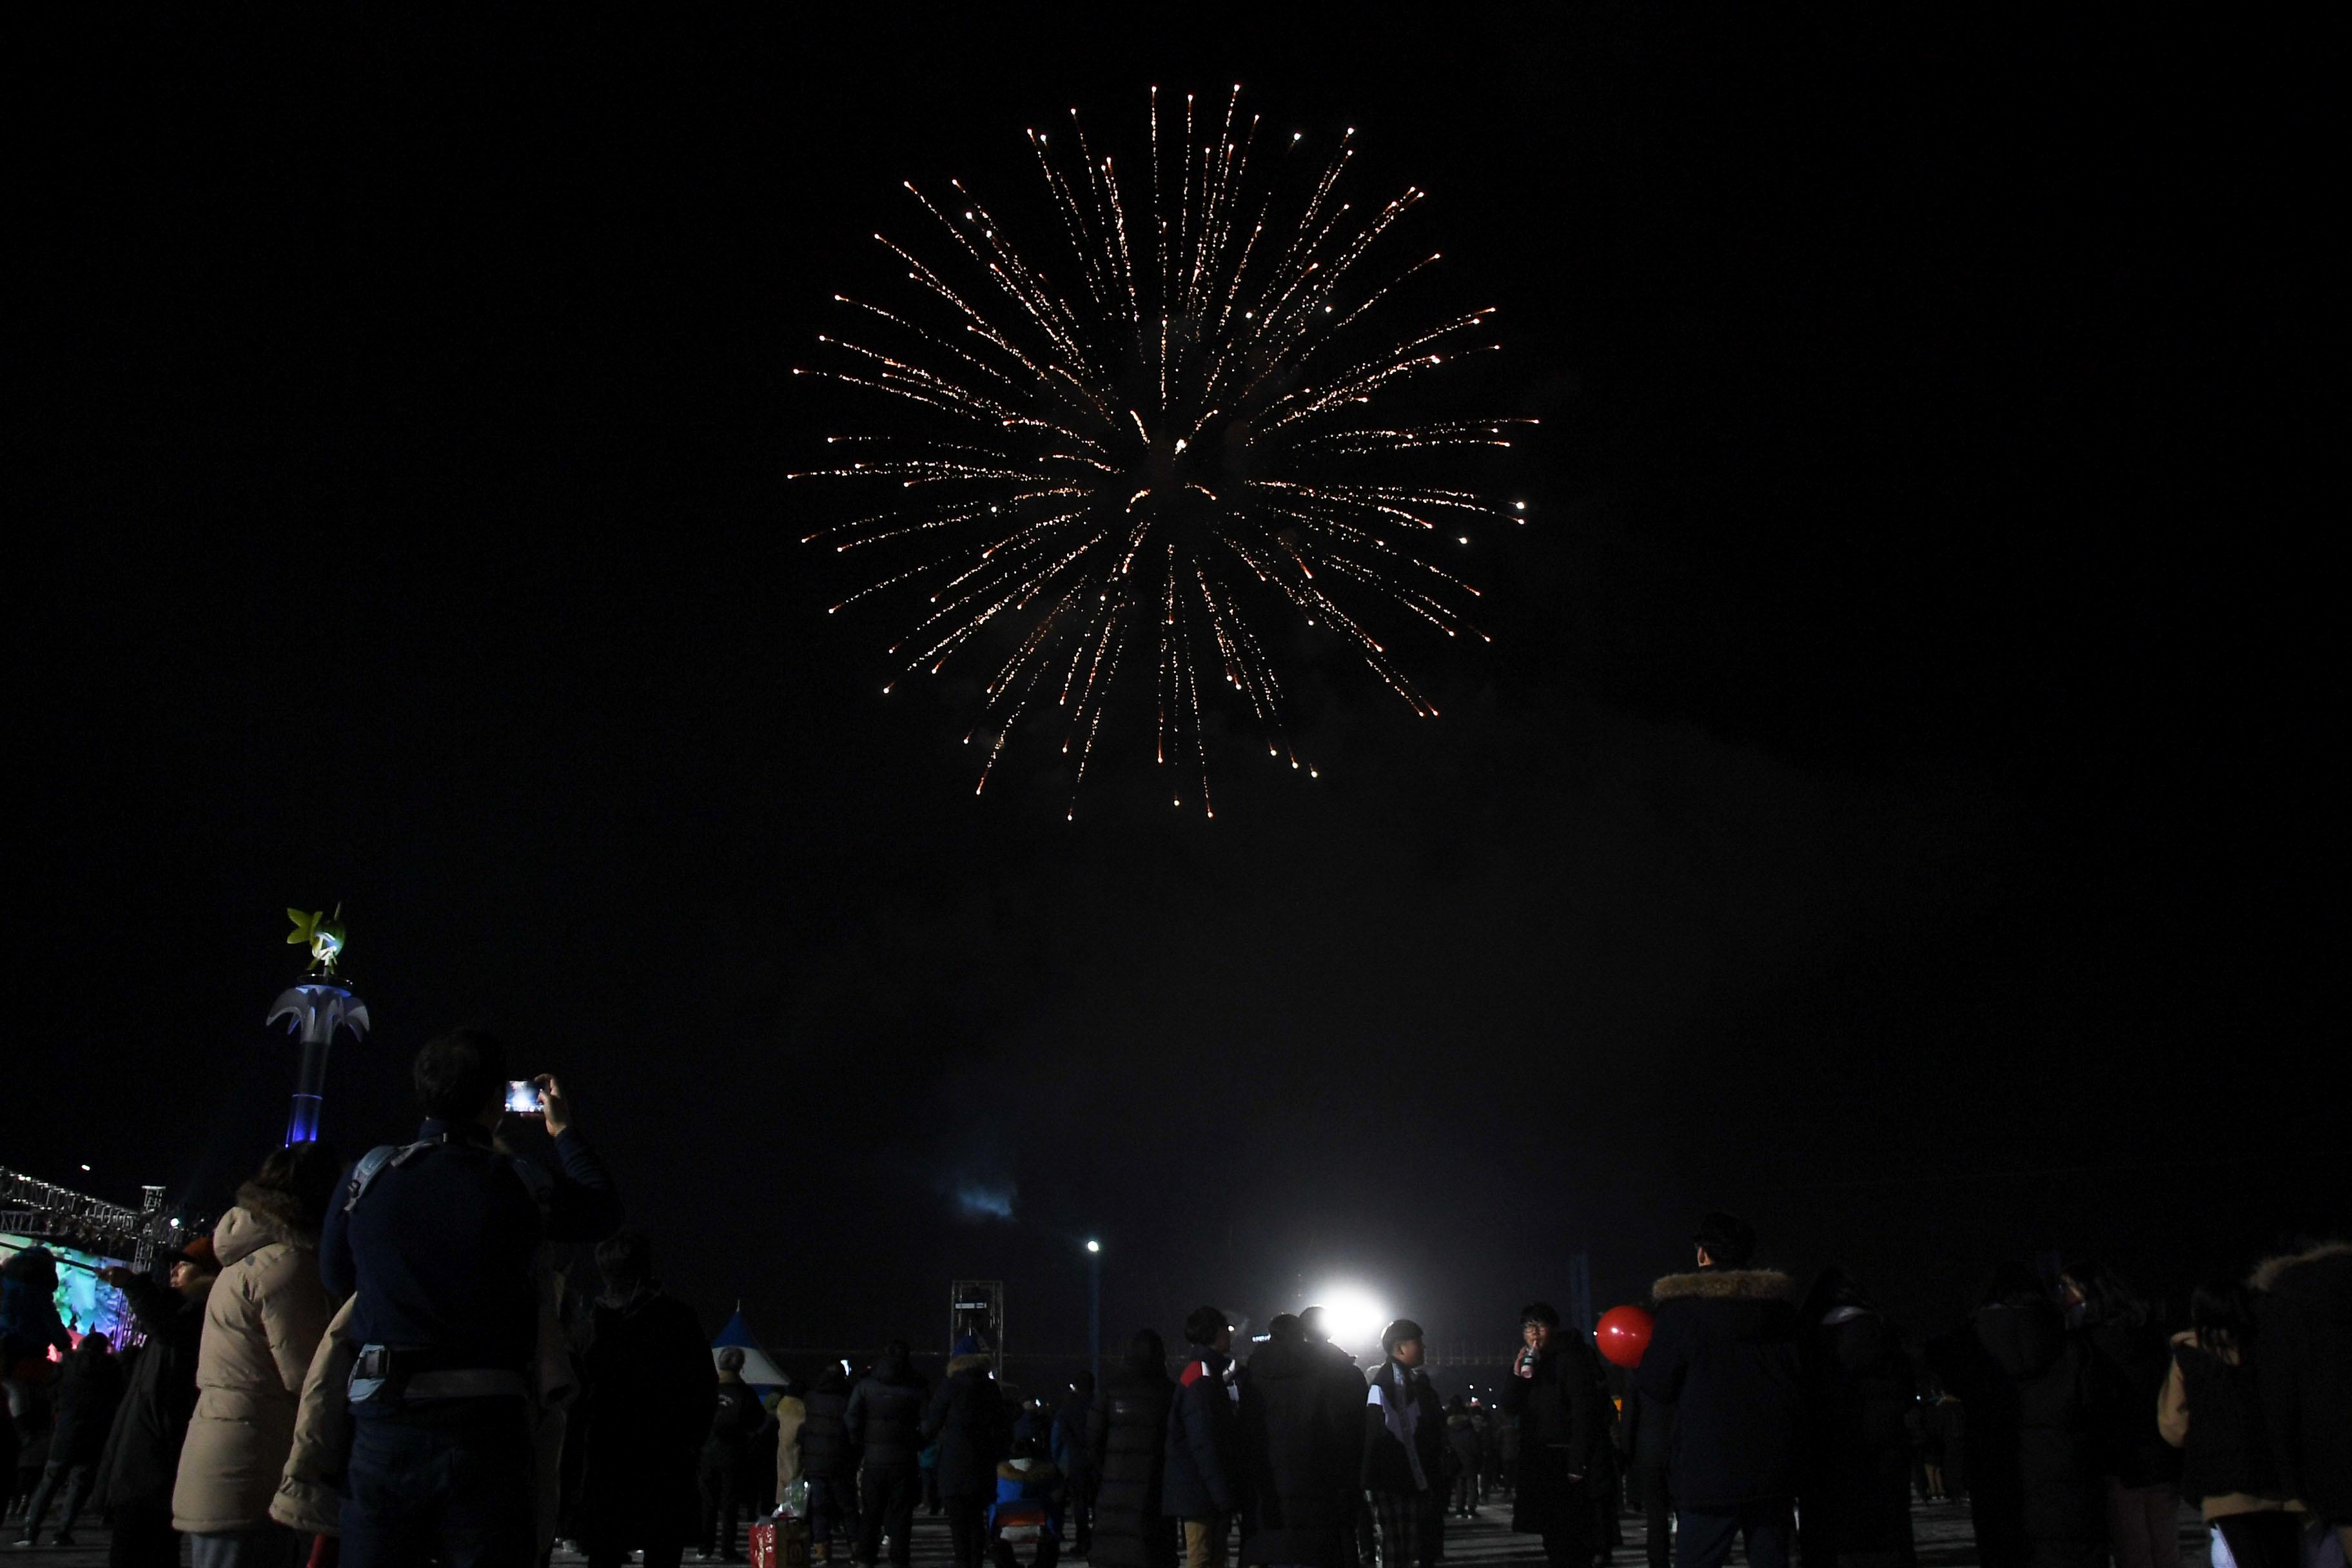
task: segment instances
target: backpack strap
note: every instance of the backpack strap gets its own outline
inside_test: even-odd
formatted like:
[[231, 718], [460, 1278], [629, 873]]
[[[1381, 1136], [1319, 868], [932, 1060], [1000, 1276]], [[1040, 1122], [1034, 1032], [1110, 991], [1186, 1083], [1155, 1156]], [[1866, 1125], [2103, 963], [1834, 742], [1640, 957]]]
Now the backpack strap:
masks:
[[383, 1145], [372, 1149], [355, 1165], [347, 1187], [342, 1207], [344, 1213], [351, 1213], [377, 1177], [386, 1168], [404, 1165], [426, 1149], [438, 1146], [443, 1140], [434, 1139], [402, 1146]]

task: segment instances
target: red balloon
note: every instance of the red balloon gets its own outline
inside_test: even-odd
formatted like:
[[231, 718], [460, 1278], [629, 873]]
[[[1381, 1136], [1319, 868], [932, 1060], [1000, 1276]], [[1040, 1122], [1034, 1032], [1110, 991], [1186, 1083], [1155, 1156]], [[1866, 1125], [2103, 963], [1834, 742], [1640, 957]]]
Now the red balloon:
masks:
[[1654, 1321], [1651, 1313], [1638, 1306], [1625, 1305], [1612, 1309], [1601, 1316], [1595, 1333], [1599, 1352], [1618, 1366], [1633, 1370], [1640, 1364], [1652, 1335]]

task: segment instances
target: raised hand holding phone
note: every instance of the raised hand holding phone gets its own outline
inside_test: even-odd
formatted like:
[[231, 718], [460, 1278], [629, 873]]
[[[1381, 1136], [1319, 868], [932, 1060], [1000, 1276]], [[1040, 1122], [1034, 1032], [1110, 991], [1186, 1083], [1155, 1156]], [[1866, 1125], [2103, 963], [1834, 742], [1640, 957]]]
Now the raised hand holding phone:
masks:
[[554, 1074], [540, 1074], [531, 1080], [540, 1091], [546, 1128], [551, 1137], [560, 1136], [572, 1123], [572, 1108]]

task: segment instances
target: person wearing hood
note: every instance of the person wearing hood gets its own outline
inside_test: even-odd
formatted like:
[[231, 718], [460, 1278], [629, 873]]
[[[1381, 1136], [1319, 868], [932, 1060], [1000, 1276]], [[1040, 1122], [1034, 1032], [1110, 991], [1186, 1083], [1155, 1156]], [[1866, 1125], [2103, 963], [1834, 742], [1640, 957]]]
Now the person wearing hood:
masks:
[[122, 1292], [146, 1341], [135, 1361], [100, 1459], [99, 1489], [113, 1529], [109, 1562], [122, 1568], [178, 1568], [181, 1547], [173, 1522], [173, 1496], [183, 1443], [197, 1401], [197, 1371], [205, 1324], [206, 1304], [219, 1269], [212, 1241], [201, 1236], [171, 1266], [168, 1289], [146, 1275], [116, 1266], [101, 1270], [100, 1278]]
[[1169, 1415], [1163, 1500], [1166, 1512], [1182, 1521], [1187, 1568], [1221, 1568], [1227, 1560], [1232, 1523], [1237, 1502], [1234, 1401], [1228, 1379], [1233, 1330], [1223, 1310], [1203, 1305], [1189, 1314], [1186, 1324], [1187, 1359], [1177, 1378], [1177, 1393]]
[[723, 1561], [736, 1562], [739, 1516], [746, 1486], [748, 1457], [755, 1436], [770, 1419], [756, 1393], [741, 1377], [746, 1354], [740, 1346], [726, 1346], [714, 1352], [718, 1382], [710, 1422], [700, 1452], [697, 1476], [701, 1506], [699, 1552], [706, 1561], [715, 1553]]
[[2272, 1448], [2286, 1487], [2336, 1534], [2343, 1555], [2352, 1560], [2352, 1242], [2337, 1241], [2264, 1261], [2249, 1279], [2255, 1295], [2255, 1323], [2262, 1352], [2256, 1359], [2256, 1378]]
[[174, 1527], [188, 1537], [196, 1568], [270, 1568], [293, 1562], [306, 1546], [302, 1537], [270, 1520], [269, 1507], [292, 1446], [298, 1405], [311, 1358], [335, 1310], [319, 1276], [317, 1247], [326, 1211], [337, 1190], [339, 1165], [331, 1149], [308, 1142], [275, 1151], [215, 1228], [212, 1246], [223, 1268], [206, 1300], [196, 1373], [197, 1399], [180, 1458], [172, 1501]]
[[1379, 1568], [1429, 1568], [1437, 1561], [1442, 1536], [1442, 1481], [1445, 1450], [1444, 1410], [1423, 1366], [1423, 1331], [1416, 1321], [1401, 1318], [1382, 1331], [1383, 1363], [1370, 1381], [1363, 1419], [1366, 1431], [1360, 1481], [1375, 1521]]
[[1058, 1559], [1068, 1498], [1066, 1477], [1045, 1454], [1043, 1438], [1032, 1436], [1014, 1439], [1010, 1456], [996, 1467], [994, 1495], [987, 1511], [986, 1526], [994, 1568], [1019, 1568], [1018, 1548], [1024, 1544], [1033, 1544], [1033, 1568], [1054, 1568]]
[[2167, 1335], [2151, 1305], [2115, 1268], [2096, 1260], [2077, 1260], [2067, 1267], [2060, 1280], [2061, 1304], [2079, 1319], [2080, 1331], [2109, 1388], [2096, 1440], [2105, 1495], [2110, 1548], [2116, 1568], [2181, 1568], [2178, 1526], [2179, 1453], [2163, 1441], [2153, 1415], [2172, 1359]]
[[942, 1383], [933, 1394], [923, 1423], [923, 1436], [939, 1443], [938, 1485], [950, 1531], [955, 1568], [981, 1568], [988, 1551], [984, 1515], [995, 1490], [996, 1468], [1010, 1451], [1012, 1418], [987, 1352], [976, 1344], [950, 1358]]
[[1512, 1528], [1515, 1532], [1539, 1535], [1550, 1568], [1589, 1568], [1599, 1552], [1593, 1489], [1609, 1442], [1606, 1386], [1595, 1350], [1582, 1332], [1563, 1332], [1557, 1310], [1548, 1303], [1537, 1300], [1520, 1310], [1522, 1343], [1498, 1396], [1501, 1417], [1517, 1427], [1518, 1452]]
[[1971, 1516], [1982, 1568], [2095, 1568], [2106, 1552], [2106, 1510], [2095, 1436], [2102, 1420], [2105, 1383], [2087, 1346], [2073, 1334], [2028, 1266], [2013, 1259], [2000, 1266], [1982, 1302], [1969, 1321], [1928, 1344], [1929, 1365], [1967, 1408], [1963, 1451]]
[[62, 1510], [54, 1544], [63, 1547], [74, 1544], [73, 1527], [96, 1477], [98, 1463], [124, 1387], [124, 1371], [105, 1333], [87, 1333], [72, 1355], [66, 1358], [56, 1388], [56, 1417], [42, 1476], [27, 1504], [24, 1533], [16, 1545], [36, 1546], [50, 1500], [63, 1481]]
[[1910, 1512], [1910, 1435], [1906, 1421], [1916, 1405], [1916, 1387], [1897, 1331], [1877, 1309], [1856, 1279], [1843, 1268], [1831, 1267], [1818, 1279], [1801, 1312], [1809, 1442], [1800, 1514], [1801, 1551], [1806, 1568], [1910, 1568], [1916, 1555]]
[[1271, 1322], [1268, 1340], [1253, 1352], [1240, 1380], [1234, 1436], [1242, 1494], [1241, 1557], [1243, 1563], [1295, 1565], [1298, 1568], [1350, 1568], [1357, 1497], [1364, 1450], [1364, 1417], [1360, 1402], [1335, 1383], [1324, 1348], [1307, 1342], [1297, 1318], [1283, 1313]]
[[2262, 1352], [2252, 1290], [2247, 1284], [2232, 1278], [2201, 1284], [2191, 1298], [2191, 1329], [2173, 1337], [2174, 1357], [2159, 1402], [2157, 1421], [2164, 1441], [2183, 1450], [2181, 1493], [2200, 1505], [2202, 1520], [2218, 1533], [2238, 1568], [2300, 1568], [2305, 1559], [2303, 1525], [2305, 1510], [2273, 1450], [2261, 1402], [2258, 1371]]
[[1633, 1378], [1641, 1391], [1676, 1405], [1668, 1480], [1676, 1510], [1677, 1568], [1717, 1568], [1740, 1536], [1753, 1568], [1783, 1568], [1789, 1560], [1793, 1502], [1802, 1479], [1805, 1405], [1799, 1325], [1789, 1275], [1748, 1267], [1756, 1246], [1754, 1231], [1738, 1216], [1718, 1211], [1705, 1215], [1693, 1239], [1697, 1268], [1655, 1281], [1652, 1293], [1656, 1310], [1652, 1339]]
[[858, 1481], [861, 1513], [856, 1561], [866, 1568], [873, 1568], [887, 1538], [893, 1568], [906, 1568], [910, 1560], [913, 1520], [919, 1484], [919, 1455], [928, 1442], [921, 1431], [929, 1390], [923, 1379], [909, 1368], [909, 1348], [904, 1340], [889, 1340], [871, 1371], [852, 1388], [843, 1418], [849, 1443], [862, 1453]]
[[[797, 1443], [797, 1475], [806, 1482], [806, 1510], [813, 1561], [830, 1561], [835, 1535], [849, 1540], [854, 1534], [856, 1455], [845, 1426], [850, 1391], [844, 1360], [830, 1361], [802, 1401], [802, 1413]], [[782, 1449], [780, 1446], [779, 1494], [792, 1478], [781, 1470]]]
[[1174, 1537], [1164, 1511], [1165, 1436], [1176, 1390], [1167, 1372], [1165, 1345], [1156, 1330], [1139, 1330], [1104, 1392], [1102, 1411], [1094, 1429], [1097, 1517], [1090, 1568], [1174, 1568]]
[[663, 1291], [653, 1273], [649, 1239], [640, 1231], [623, 1228], [596, 1247], [596, 1263], [606, 1288], [595, 1304], [585, 1363], [582, 1439], [585, 1449], [579, 1515], [580, 1536], [592, 1568], [616, 1568], [640, 1549], [647, 1568], [674, 1568], [698, 1523], [698, 1458], [710, 1428], [719, 1389], [713, 1358], [691, 1307]]

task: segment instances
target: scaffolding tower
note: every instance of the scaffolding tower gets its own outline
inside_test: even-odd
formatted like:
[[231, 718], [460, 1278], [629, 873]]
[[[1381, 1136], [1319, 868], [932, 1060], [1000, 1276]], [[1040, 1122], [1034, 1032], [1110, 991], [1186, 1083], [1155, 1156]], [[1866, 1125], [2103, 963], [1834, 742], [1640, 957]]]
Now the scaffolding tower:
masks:
[[956, 1344], [968, 1333], [978, 1339], [992, 1363], [992, 1373], [1001, 1381], [1003, 1375], [1004, 1350], [1003, 1329], [1003, 1285], [1002, 1280], [958, 1280], [951, 1282], [949, 1346], [951, 1354]]

